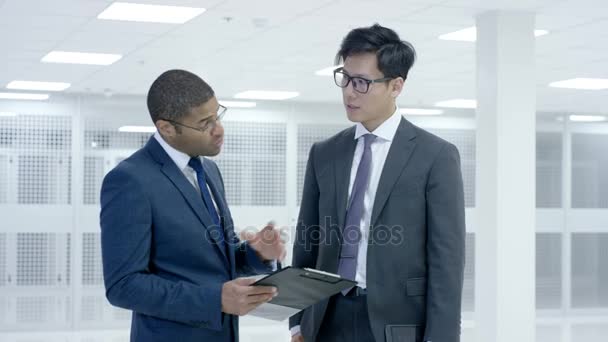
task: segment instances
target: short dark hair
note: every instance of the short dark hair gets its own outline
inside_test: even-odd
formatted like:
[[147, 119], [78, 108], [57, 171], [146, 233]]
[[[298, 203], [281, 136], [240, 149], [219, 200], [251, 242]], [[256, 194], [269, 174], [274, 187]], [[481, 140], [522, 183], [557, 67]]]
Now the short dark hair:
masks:
[[147, 105], [153, 123], [160, 119], [178, 120], [189, 114], [192, 108], [202, 105], [214, 96], [214, 91], [205, 81], [198, 76], [188, 71], [175, 69], [177, 70], [169, 70], [160, 75], [152, 84], [148, 92], [147, 99]]
[[413, 65], [416, 58], [416, 53], [414, 47], [409, 42], [401, 40], [396, 32], [377, 23], [370, 27], [362, 27], [351, 30], [343, 40], [340, 49], [336, 55], [335, 62], [336, 65], [343, 63], [347, 57], [363, 53], [375, 53], [378, 61], [378, 69], [387, 77], [395, 78], [400, 77], [406, 79], [410, 70]]

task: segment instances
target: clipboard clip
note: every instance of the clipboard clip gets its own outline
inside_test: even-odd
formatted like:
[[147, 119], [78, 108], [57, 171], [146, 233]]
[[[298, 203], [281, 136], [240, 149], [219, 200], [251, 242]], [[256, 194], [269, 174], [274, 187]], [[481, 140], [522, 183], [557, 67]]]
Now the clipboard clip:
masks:
[[329, 274], [325, 274], [308, 270], [307, 271], [306, 268], [304, 273], [300, 275], [302, 277], [321, 281], [332, 284], [340, 283], [341, 279]]

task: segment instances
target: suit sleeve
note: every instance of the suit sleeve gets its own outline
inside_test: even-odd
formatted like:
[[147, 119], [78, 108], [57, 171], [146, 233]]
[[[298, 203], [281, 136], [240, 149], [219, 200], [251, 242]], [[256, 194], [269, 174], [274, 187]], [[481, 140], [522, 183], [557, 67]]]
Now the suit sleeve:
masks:
[[151, 204], [141, 185], [133, 175], [116, 168], [106, 176], [102, 185], [101, 196], [101, 212], [100, 216], [102, 257], [106, 297], [112, 305], [155, 317], [214, 330], [221, 330], [221, 283], [202, 286], [181, 281], [174, 281], [162, 278], [150, 272], [148, 267], [150, 259], [153, 218]]
[[[294, 242], [292, 264], [295, 267], [304, 267], [315, 268], [318, 252], [318, 239], [319, 220], [318, 203], [320, 194], [315, 171], [315, 145], [313, 145], [310, 151], [306, 169], [300, 210], [296, 228], [296, 236]], [[299, 325], [302, 317], [302, 312], [290, 317], [289, 327], [292, 328]]]
[[235, 258], [236, 262], [236, 273], [240, 277], [273, 272], [275, 264], [273, 261], [263, 261], [257, 254], [247, 241], [243, 242], [239, 242], [236, 249], [236, 254]]
[[464, 196], [459, 154], [457, 148], [451, 144], [446, 144], [439, 153], [431, 169], [427, 185], [427, 251], [428, 271], [427, 294], [427, 315], [424, 341], [459, 341], [461, 317], [461, 302], [465, 256], [465, 221]]

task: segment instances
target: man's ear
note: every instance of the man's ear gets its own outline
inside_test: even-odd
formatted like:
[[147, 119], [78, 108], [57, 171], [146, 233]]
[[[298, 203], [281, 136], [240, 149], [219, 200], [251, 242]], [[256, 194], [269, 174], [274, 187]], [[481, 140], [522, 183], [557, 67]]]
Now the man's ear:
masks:
[[405, 81], [402, 77], [398, 77], [398, 78], [392, 80], [390, 84], [391, 90], [391, 95], [393, 98], [397, 98], [401, 93], [403, 89]]
[[155, 125], [159, 133], [164, 137], [174, 137], [177, 133], [175, 128], [170, 122], [160, 119], [155, 122]]

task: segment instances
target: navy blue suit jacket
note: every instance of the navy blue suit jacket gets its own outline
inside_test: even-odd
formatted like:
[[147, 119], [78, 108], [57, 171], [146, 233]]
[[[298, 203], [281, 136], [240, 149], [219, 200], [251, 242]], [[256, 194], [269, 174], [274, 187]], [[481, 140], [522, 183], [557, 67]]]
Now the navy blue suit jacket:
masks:
[[213, 223], [200, 195], [153, 136], [145, 146], [114, 168], [104, 179], [101, 192], [101, 238], [104, 278], [107, 299], [113, 305], [133, 311], [131, 333], [131, 341], [176, 341], [185, 342], [238, 341], [238, 318], [221, 312], [221, 294], [222, 284], [237, 277], [270, 271], [269, 266], [263, 263], [247, 243], [241, 243], [234, 232], [232, 218], [226, 201], [223, 181], [219, 170], [213, 161], [206, 159], [203, 164], [213, 196], [216, 202], [227, 242], [225, 245], [216, 234], [211, 234], [209, 228]]

